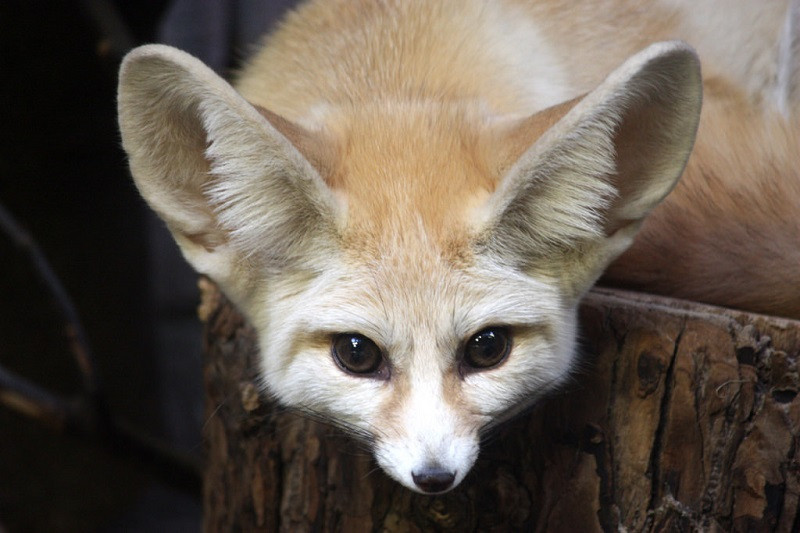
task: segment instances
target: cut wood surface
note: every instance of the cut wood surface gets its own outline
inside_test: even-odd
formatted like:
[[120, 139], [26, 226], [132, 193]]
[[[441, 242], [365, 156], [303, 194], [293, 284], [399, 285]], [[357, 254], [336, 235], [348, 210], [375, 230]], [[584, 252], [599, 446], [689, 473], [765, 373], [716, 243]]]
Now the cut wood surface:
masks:
[[599, 289], [592, 292], [581, 309], [584, 366], [564, 390], [488, 437], [474, 470], [458, 488], [442, 496], [422, 496], [402, 487], [380, 472], [366, 449], [331, 427], [282, 410], [260, 393], [254, 332], [212, 284], [205, 282], [201, 316], [205, 321], [207, 420], [204, 431], [207, 449], [204, 497], [204, 531], [398, 531], [798, 531], [800, 409], [797, 360], [800, 349], [800, 322], [743, 313], [667, 299]]

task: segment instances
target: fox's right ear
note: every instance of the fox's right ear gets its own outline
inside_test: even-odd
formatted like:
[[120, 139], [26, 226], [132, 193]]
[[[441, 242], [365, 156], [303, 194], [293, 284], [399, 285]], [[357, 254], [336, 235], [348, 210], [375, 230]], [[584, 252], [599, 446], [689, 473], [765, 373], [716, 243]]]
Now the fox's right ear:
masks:
[[310, 244], [324, 248], [325, 232], [333, 231], [338, 209], [335, 199], [316, 169], [300, 151], [314, 152], [315, 135], [267, 111], [259, 111], [199, 60], [179, 50], [163, 45], [148, 45], [136, 49], [127, 55], [121, 66], [118, 96], [118, 111], [122, 140], [136, 185], [147, 202], [167, 224], [186, 257], [194, 267], [224, 285], [235, 262], [249, 256], [260, 255], [268, 262], [284, 265], [301, 259]]

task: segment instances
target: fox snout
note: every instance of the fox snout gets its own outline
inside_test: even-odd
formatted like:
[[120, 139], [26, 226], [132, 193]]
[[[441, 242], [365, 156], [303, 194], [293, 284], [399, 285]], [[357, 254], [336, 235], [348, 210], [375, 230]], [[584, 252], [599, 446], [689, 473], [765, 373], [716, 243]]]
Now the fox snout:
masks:
[[463, 428], [463, 421], [459, 424], [454, 412], [446, 413], [446, 409], [438, 409], [429, 405], [418, 405], [407, 410], [408, 418], [402, 432], [397, 429], [395, 438], [378, 439], [375, 454], [378, 463], [391, 477], [410, 489], [420, 493], [433, 494], [445, 492], [457, 486], [471, 469], [478, 455], [479, 449], [478, 428]]
[[423, 443], [415, 442], [406, 442], [398, 446], [390, 444], [384, 445], [376, 449], [375, 456], [381, 468], [397, 481], [412, 490], [426, 494], [443, 493], [457, 486], [471, 469], [478, 455], [478, 439], [456, 438], [443, 441], [440, 450], [414, 450]]

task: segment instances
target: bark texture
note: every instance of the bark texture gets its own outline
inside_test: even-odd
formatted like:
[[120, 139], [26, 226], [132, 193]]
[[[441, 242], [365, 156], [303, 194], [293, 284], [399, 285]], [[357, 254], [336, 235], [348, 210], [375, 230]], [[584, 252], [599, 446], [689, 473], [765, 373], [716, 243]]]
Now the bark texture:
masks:
[[800, 415], [798, 356], [800, 349], [800, 322], [746, 314], [665, 299], [604, 290], [594, 290], [581, 310], [586, 365], [567, 388], [530, 413], [503, 427], [486, 442], [477, 465], [460, 487], [440, 497], [416, 495], [392, 481], [376, 467], [365, 449], [329, 427], [281, 410], [259, 393], [254, 332], [212, 286], [206, 283], [202, 316], [206, 322], [207, 454], [204, 495], [206, 531], [540, 531], [798, 531]]

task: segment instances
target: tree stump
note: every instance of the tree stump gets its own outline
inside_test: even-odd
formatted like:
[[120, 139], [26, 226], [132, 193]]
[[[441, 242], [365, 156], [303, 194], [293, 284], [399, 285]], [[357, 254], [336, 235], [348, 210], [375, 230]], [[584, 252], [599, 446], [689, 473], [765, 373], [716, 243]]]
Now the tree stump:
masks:
[[800, 495], [800, 409], [798, 363], [800, 322], [748, 314], [667, 299], [606, 290], [594, 290], [581, 309], [584, 367], [564, 390], [487, 438], [475, 468], [458, 488], [442, 496], [422, 496], [405, 489], [381, 473], [363, 447], [329, 427], [282, 410], [259, 392], [254, 332], [211, 284], [205, 281], [201, 315], [205, 322], [207, 417], [205, 429], [207, 459], [204, 496], [204, 531], [398, 531], [799, 531], [798, 499]]

